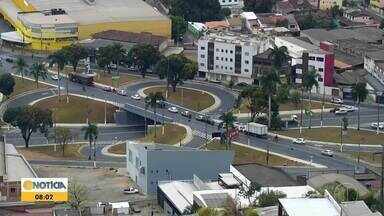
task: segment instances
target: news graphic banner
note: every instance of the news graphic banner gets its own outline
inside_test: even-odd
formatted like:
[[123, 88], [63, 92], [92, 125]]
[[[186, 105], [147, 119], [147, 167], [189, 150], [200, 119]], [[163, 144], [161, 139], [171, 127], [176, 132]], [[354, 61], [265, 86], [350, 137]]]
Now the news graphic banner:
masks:
[[68, 178], [21, 178], [21, 201], [26, 202], [42, 202], [46, 201], [57, 202], [68, 201]]

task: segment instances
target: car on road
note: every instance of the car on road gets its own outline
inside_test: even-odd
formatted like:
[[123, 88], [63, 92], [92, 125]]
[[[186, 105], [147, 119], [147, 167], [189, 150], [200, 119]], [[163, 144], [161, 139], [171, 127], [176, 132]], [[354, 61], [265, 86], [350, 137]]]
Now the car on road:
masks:
[[126, 90], [122, 89], [121, 89], [117, 91], [117, 94], [123, 96], [127, 96], [128, 95]]
[[384, 129], [384, 122], [379, 122], [379, 124], [376, 123], [378, 122], [374, 122], [372, 123], [371, 123], [370, 127], [373, 129], [377, 129], [377, 125], [379, 125], [379, 129], [382, 130]]
[[178, 113], [178, 109], [177, 108], [173, 106], [174, 107], [169, 107], [168, 110], [169, 112], [174, 113]]
[[349, 112], [357, 111], [359, 109], [357, 107], [349, 105], [345, 105], [340, 108], [343, 109], [344, 109], [348, 111]]
[[202, 115], [198, 114], [200, 115], [196, 115], [195, 119], [199, 121], [204, 121], [205, 117], [206, 116]]
[[236, 122], [235, 121], [234, 126], [237, 130], [241, 132], [245, 132], [246, 130], [246, 124], [238, 122]]
[[201, 121], [211, 125], [214, 125], [215, 123], [211, 117], [204, 115], [198, 114], [200, 115], [196, 115], [195, 119], [198, 121]]
[[134, 194], [139, 193], [139, 190], [136, 188], [131, 187], [129, 188], [123, 189], [123, 193], [126, 194]]
[[324, 150], [320, 152], [322, 153], [321, 154], [326, 156], [333, 157], [333, 151], [331, 150]]
[[346, 115], [348, 112], [348, 110], [341, 108], [335, 111], [335, 115]]
[[130, 97], [135, 100], [140, 100], [141, 98], [139, 94], [135, 94]]
[[293, 140], [293, 144], [297, 144], [304, 145], [306, 143], [304, 138], [296, 138]]
[[108, 86], [104, 86], [106, 87], [103, 87], [103, 90], [107, 92], [116, 92], [116, 89], [112, 87]]
[[190, 118], [192, 117], [192, 115], [190, 111], [184, 110], [186, 111], [182, 111], [181, 114], [182, 116]]
[[331, 101], [332, 103], [339, 104], [343, 104], [343, 99], [339, 98], [332, 98]]
[[55, 81], [59, 80], [59, 76], [56, 74], [52, 75], [51, 74], [51, 79], [53, 80], [57, 80]]

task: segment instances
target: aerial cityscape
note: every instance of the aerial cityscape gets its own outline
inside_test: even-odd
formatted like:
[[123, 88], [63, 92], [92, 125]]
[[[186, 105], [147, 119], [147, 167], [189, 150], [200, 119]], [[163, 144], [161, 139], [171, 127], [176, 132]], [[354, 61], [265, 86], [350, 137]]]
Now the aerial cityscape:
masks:
[[125, 215], [148, 216], [384, 216], [384, 0], [0, 0], [0, 216], [118, 216]]

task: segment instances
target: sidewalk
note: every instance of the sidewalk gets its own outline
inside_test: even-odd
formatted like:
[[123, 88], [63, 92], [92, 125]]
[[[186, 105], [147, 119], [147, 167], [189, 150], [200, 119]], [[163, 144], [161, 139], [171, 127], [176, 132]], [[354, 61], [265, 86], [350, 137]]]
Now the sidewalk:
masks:
[[[292, 115], [296, 114], [296, 115], [301, 113], [301, 111], [299, 110], [292, 110], [288, 111], [279, 111], [279, 114], [282, 115]], [[251, 113], [236, 113], [235, 116], [239, 118], [246, 118], [251, 116]], [[321, 113], [322, 111], [322, 109], [312, 109], [312, 112], [315, 113]], [[331, 108], [325, 108], [327, 109], [323, 109], [323, 113], [329, 113], [331, 110]], [[262, 113], [258, 115], [267, 115], [266, 113]], [[303, 113], [304, 115], [304, 110]]]

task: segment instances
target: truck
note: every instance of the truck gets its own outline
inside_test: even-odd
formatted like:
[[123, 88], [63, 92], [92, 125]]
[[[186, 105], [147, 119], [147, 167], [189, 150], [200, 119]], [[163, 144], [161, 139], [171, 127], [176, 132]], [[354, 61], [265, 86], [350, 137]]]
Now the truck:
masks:
[[94, 74], [90, 74], [80, 73], [79, 74], [75, 73], [69, 73], [69, 80], [73, 82], [79, 83], [83, 85], [92, 86], [94, 81]]
[[267, 135], [268, 131], [268, 127], [265, 125], [253, 122], [249, 122], [246, 127], [246, 131], [248, 134], [257, 136], [261, 137], [265, 137]]

